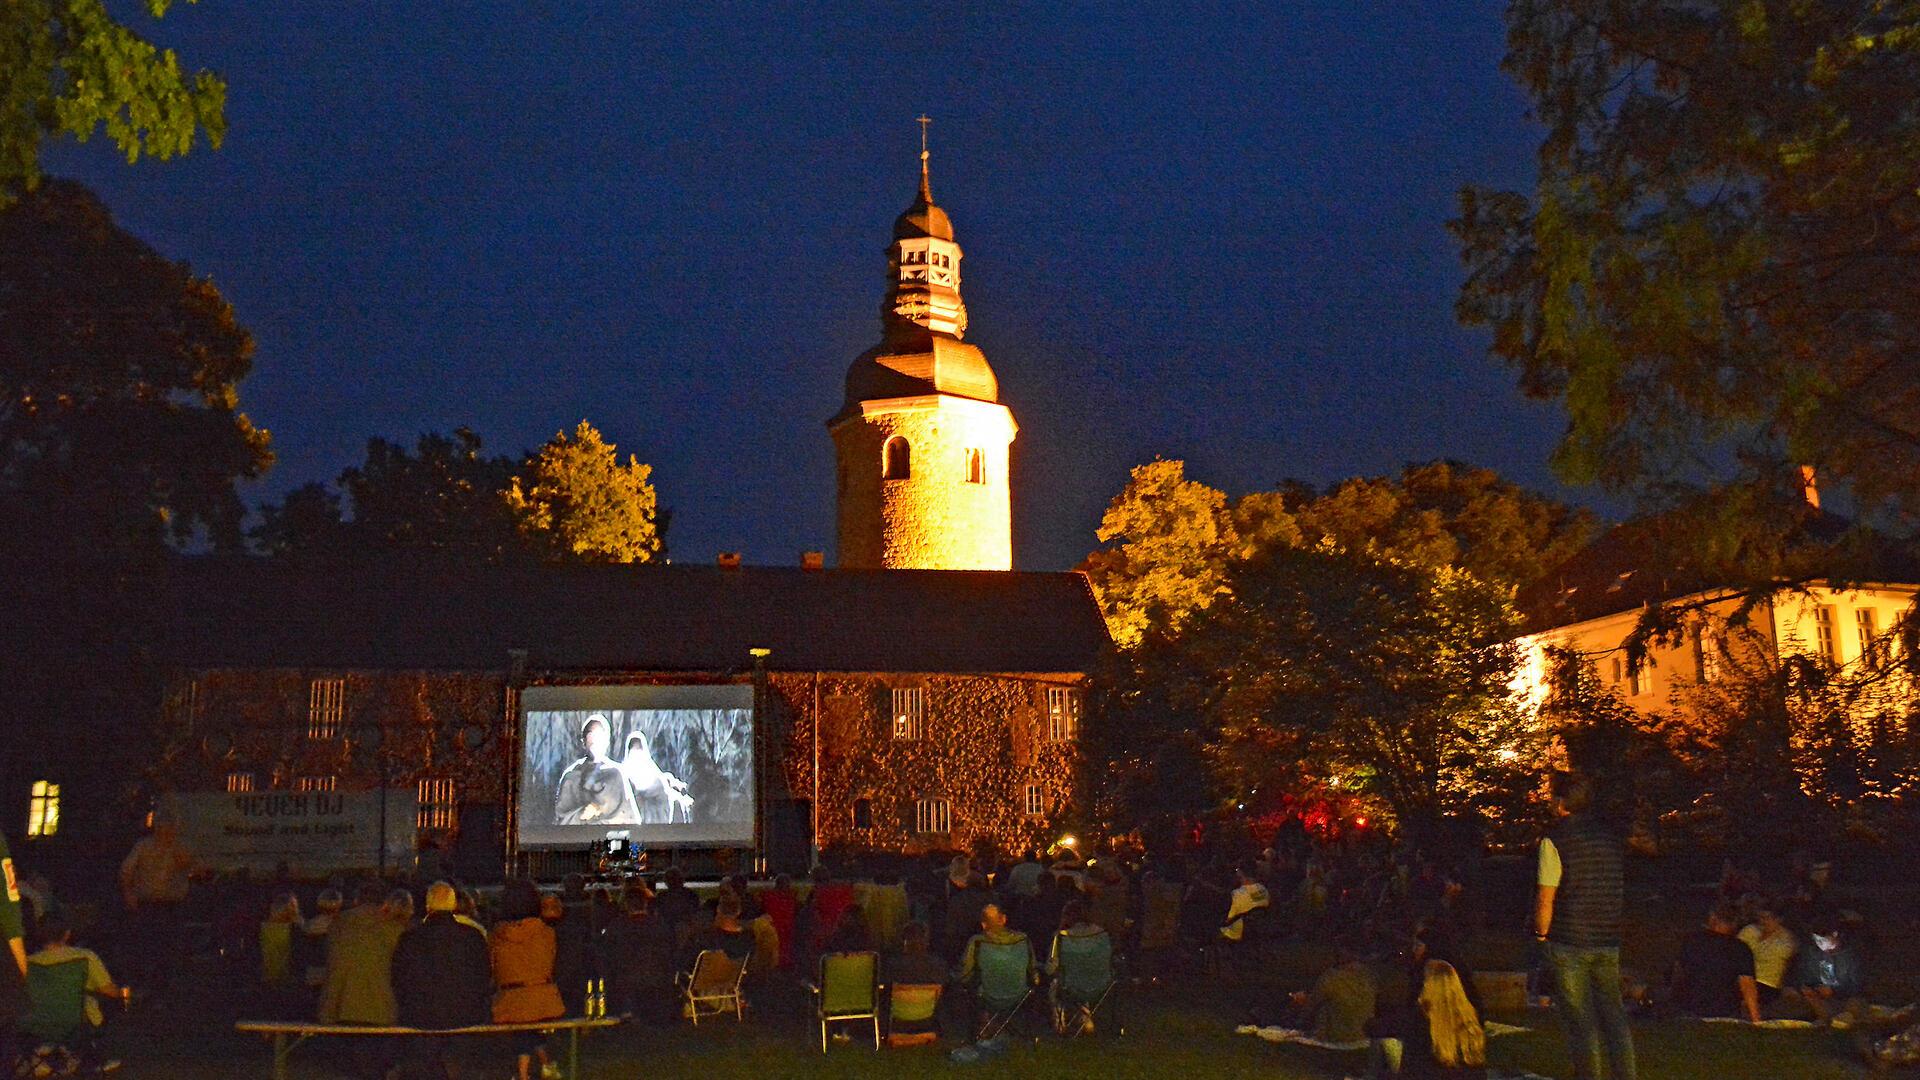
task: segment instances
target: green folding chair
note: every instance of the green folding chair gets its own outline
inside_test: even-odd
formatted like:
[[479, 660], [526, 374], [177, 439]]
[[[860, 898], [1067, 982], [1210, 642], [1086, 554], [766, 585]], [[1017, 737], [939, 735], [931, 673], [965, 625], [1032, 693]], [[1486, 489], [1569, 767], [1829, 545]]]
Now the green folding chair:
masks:
[[872, 951], [824, 954], [820, 959], [819, 982], [810, 986], [814, 993], [823, 1054], [828, 1050], [830, 1024], [866, 1020], [871, 1023], [875, 1050], [880, 1049], [878, 955]]
[[939, 1037], [936, 1016], [944, 987], [939, 984], [893, 984], [888, 993], [887, 1046], [903, 1047], [935, 1042]]
[[89, 1022], [85, 1010], [85, 1001], [88, 966], [84, 956], [54, 964], [30, 963], [26, 982], [28, 1009], [18, 1025], [20, 1032], [34, 1042], [64, 1045], [84, 1031]]
[[982, 1009], [987, 1015], [977, 1038], [984, 1040], [995, 1037], [1011, 1022], [1032, 995], [1034, 984], [1034, 962], [1032, 948], [1024, 934], [1011, 941], [1000, 943], [981, 941], [976, 949], [975, 962], [978, 980], [976, 993]]
[[1056, 1029], [1063, 1034], [1078, 1034], [1092, 1029], [1094, 1019], [1103, 1005], [1107, 1003], [1117, 983], [1111, 937], [1104, 931], [1087, 935], [1071, 935], [1063, 931], [1055, 935], [1052, 948], [1050, 998], [1055, 1011]]

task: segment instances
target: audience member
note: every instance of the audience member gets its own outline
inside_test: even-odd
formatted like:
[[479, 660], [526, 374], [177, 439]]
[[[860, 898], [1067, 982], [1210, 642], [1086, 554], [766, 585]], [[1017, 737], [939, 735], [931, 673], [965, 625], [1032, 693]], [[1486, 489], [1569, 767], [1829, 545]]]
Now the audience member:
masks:
[[[392, 982], [400, 1024], [433, 1031], [485, 1024], [491, 1020], [492, 977], [486, 936], [455, 918], [459, 899], [453, 885], [437, 880], [426, 890], [424, 920], [402, 932], [392, 958]], [[446, 1036], [431, 1036], [418, 1039], [405, 1056], [405, 1075], [440, 1079], [448, 1076]]]
[[261, 962], [261, 981], [270, 991], [285, 991], [303, 972], [295, 969], [296, 944], [305, 931], [297, 895], [289, 891], [276, 894], [258, 931], [258, 944]]
[[390, 1026], [396, 1022], [397, 1013], [390, 980], [392, 955], [405, 925], [395, 919], [383, 900], [381, 888], [376, 882], [364, 882], [355, 892], [355, 905], [332, 920], [328, 938], [327, 971], [318, 1013], [322, 1022]]
[[989, 902], [981, 908], [980, 931], [967, 940], [961, 959], [958, 979], [961, 984], [971, 984], [977, 972], [977, 956], [982, 944], [1011, 944], [1031, 940], [1019, 930], [1009, 928], [1006, 915], [998, 904]]
[[671, 1002], [673, 971], [673, 933], [651, 909], [652, 894], [641, 885], [625, 890], [622, 911], [608, 926], [605, 933], [606, 970], [610, 971], [609, 990], [615, 1010], [653, 1019], [664, 1018], [662, 1012]]
[[807, 956], [805, 961], [809, 971], [813, 966], [814, 960], [833, 936], [838, 932], [842, 920], [855, 902], [855, 895], [850, 885], [835, 880], [829, 868], [823, 864], [815, 867], [812, 872], [812, 886], [806, 904]]
[[9, 955], [0, 955], [0, 1067], [11, 1070], [18, 1056], [16, 1025], [28, 1006], [25, 982], [28, 956], [25, 945], [22, 905], [17, 891], [12, 884], [17, 878], [4, 833], [0, 833], [0, 946]]
[[1251, 912], [1268, 910], [1271, 900], [1266, 886], [1258, 881], [1246, 867], [1236, 870], [1236, 884], [1230, 895], [1225, 920], [1219, 931], [1220, 936], [1229, 941], [1242, 941], [1246, 933], [1246, 916]]
[[1753, 953], [1736, 935], [1737, 920], [1731, 908], [1717, 907], [1709, 914], [1704, 927], [1689, 934], [1682, 942], [1671, 978], [1673, 1004], [1684, 1014], [1699, 1017], [1740, 1017], [1756, 1023], [1761, 1019]]
[[1034, 896], [1038, 892], [1041, 879], [1047, 874], [1037, 849], [1028, 848], [1020, 861], [1009, 868], [1002, 890], [1008, 896], [1023, 899]]
[[886, 959], [884, 975], [887, 983], [909, 985], [944, 985], [948, 978], [948, 967], [929, 951], [931, 935], [925, 923], [914, 920], [902, 929], [900, 950]]
[[1619, 957], [1624, 888], [1624, 844], [1592, 810], [1593, 792], [1587, 779], [1556, 771], [1549, 784], [1556, 824], [1539, 846], [1533, 926], [1550, 970], [1554, 1005], [1563, 1025], [1576, 1073], [1583, 1077], [1635, 1080], [1637, 1073], [1635, 1050], [1622, 996]]
[[[490, 1012], [495, 1023], [531, 1023], [565, 1016], [565, 1006], [552, 977], [557, 946], [554, 930], [540, 917], [541, 897], [533, 882], [524, 878], [509, 880], [503, 888], [500, 903], [500, 919], [488, 939], [494, 991]], [[544, 1067], [549, 1061], [544, 1037], [537, 1032], [515, 1038], [517, 1080], [531, 1080], [531, 1063], [537, 1059]]]
[[983, 878], [972, 872], [969, 860], [964, 856], [956, 856], [949, 867], [943, 921], [943, 948], [948, 957], [956, 957], [979, 925], [982, 910], [993, 898]]
[[1847, 940], [1837, 917], [1830, 916], [1812, 924], [1807, 946], [1796, 956], [1781, 1001], [1802, 1006], [1818, 1022], [1827, 1023], [1837, 1016], [1851, 1012], [1862, 1003], [1866, 978], [1864, 961]]
[[318, 990], [325, 985], [328, 944], [333, 923], [341, 915], [344, 905], [344, 896], [340, 889], [328, 886], [319, 893], [316, 900], [316, 913], [302, 924], [296, 950], [306, 984], [311, 989]]
[[85, 972], [81, 1005], [86, 1027], [74, 1037], [77, 1044], [67, 1048], [80, 1057], [84, 1065], [95, 1071], [110, 1071], [119, 1063], [102, 1061], [98, 1053], [94, 1034], [104, 1025], [105, 1019], [99, 1003], [103, 997], [126, 1003], [132, 992], [113, 981], [99, 956], [91, 950], [73, 945], [72, 927], [64, 913], [55, 909], [43, 917], [38, 928], [41, 946], [28, 957], [28, 967], [50, 967], [68, 963], [83, 964]]
[[785, 970], [794, 965], [794, 943], [800, 904], [790, 876], [785, 873], [776, 876], [772, 887], [761, 896], [761, 907], [778, 936], [779, 946], [778, 965]]
[[653, 909], [674, 933], [677, 941], [684, 942], [698, 928], [695, 918], [701, 907], [698, 897], [686, 886], [684, 874], [677, 866], [666, 871], [664, 885], [655, 895]]
[[1378, 994], [1374, 974], [1354, 945], [1343, 942], [1339, 947], [1334, 965], [1323, 972], [1310, 991], [1295, 992], [1291, 999], [1299, 1011], [1302, 1026], [1317, 1039], [1333, 1043], [1354, 1043], [1366, 1039], [1368, 1022], [1374, 1018]]
[[[729, 891], [720, 898], [712, 923], [694, 937], [693, 948], [694, 953], [711, 950], [720, 950], [736, 962], [745, 962], [754, 952], [754, 937], [741, 920], [742, 907], [740, 900]], [[692, 963], [689, 957], [689, 963], [683, 966], [690, 968]]]
[[1476, 1009], [1466, 997], [1464, 983], [1455, 969], [1444, 960], [1429, 960], [1422, 969], [1415, 1001], [1392, 1010], [1368, 1027], [1374, 1039], [1373, 1060], [1369, 1070], [1370, 1080], [1396, 1076], [1413, 1080], [1483, 1080], [1487, 1075], [1484, 1030]]
[[1777, 1000], [1784, 986], [1798, 943], [1792, 931], [1788, 929], [1770, 902], [1754, 906], [1752, 923], [1741, 930], [1739, 936], [1752, 953], [1757, 991], [1763, 1008], [1772, 1006]]

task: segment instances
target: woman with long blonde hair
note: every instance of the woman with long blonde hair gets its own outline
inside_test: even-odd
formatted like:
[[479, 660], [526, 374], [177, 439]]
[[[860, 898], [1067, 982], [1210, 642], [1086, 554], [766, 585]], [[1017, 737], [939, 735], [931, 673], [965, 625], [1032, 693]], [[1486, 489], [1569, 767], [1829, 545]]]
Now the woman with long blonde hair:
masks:
[[[1484, 1076], [1486, 1061], [1485, 1032], [1476, 1011], [1466, 996], [1463, 985], [1453, 965], [1441, 960], [1431, 960], [1425, 965], [1422, 986], [1417, 1001], [1421, 1013], [1425, 1015], [1433, 1065], [1439, 1070], [1432, 1075], [1444, 1077]], [[1403, 1072], [1410, 1072], [1403, 1064]]]

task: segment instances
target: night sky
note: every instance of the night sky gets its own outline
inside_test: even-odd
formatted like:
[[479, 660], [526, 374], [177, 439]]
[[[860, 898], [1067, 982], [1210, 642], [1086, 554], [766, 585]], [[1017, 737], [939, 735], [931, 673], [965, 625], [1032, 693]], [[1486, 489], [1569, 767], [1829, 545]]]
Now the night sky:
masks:
[[845, 367], [876, 339], [891, 222], [914, 195], [919, 113], [933, 115], [933, 194], [955, 220], [971, 326], [1021, 427], [1014, 458], [1016, 568], [1065, 569], [1091, 549], [1100, 512], [1136, 462], [1184, 457], [1192, 475], [1237, 493], [1292, 477], [1321, 483], [1448, 455], [1557, 493], [1543, 462], [1562, 423], [1554, 409], [1526, 401], [1451, 313], [1461, 273], [1444, 225], [1462, 183], [1527, 184], [1534, 148], [1521, 97], [1498, 69], [1503, 37], [1498, 3], [1329, 0], [1204, 10], [1184, 4], [1024, 9], [1020, 14], [917, 3], [824, 20], [816, 6], [683, 5], [698, 15], [592, 4], [300, 4], [205, 0], [136, 26], [229, 80], [229, 136], [223, 151], [128, 168], [103, 141], [53, 152], [48, 168], [92, 184], [132, 231], [214, 279], [260, 342], [242, 405], [272, 432], [279, 463], [252, 495], [263, 500], [361, 460], [365, 439], [471, 426], [495, 449], [518, 453], [585, 418], [655, 469], [676, 562], [739, 549], [753, 563], [794, 563], [803, 549], [833, 547], [833, 470], [825, 420], [838, 409]]

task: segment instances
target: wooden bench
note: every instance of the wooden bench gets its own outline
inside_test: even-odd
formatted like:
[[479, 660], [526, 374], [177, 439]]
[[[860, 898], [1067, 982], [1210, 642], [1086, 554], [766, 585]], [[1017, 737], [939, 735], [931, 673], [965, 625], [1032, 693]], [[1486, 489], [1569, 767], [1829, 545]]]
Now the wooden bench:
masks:
[[244, 1033], [271, 1035], [273, 1039], [273, 1062], [271, 1074], [273, 1080], [287, 1080], [287, 1059], [294, 1048], [309, 1039], [322, 1036], [456, 1036], [558, 1031], [569, 1032], [565, 1074], [568, 1080], [577, 1080], [579, 1039], [583, 1030], [615, 1027], [623, 1021], [616, 1017], [593, 1018], [578, 1017], [528, 1023], [489, 1024], [447, 1029], [421, 1029], [412, 1027], [335, 1024], [312, 1022], [243, 1020], [235, 1023], [235, 1030]]

